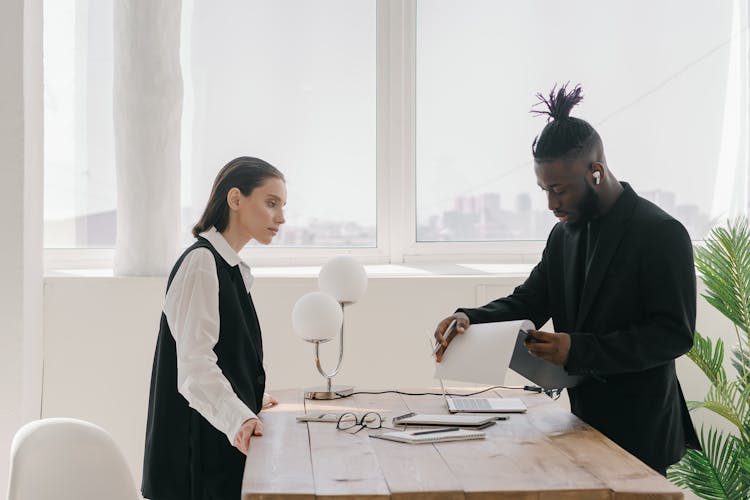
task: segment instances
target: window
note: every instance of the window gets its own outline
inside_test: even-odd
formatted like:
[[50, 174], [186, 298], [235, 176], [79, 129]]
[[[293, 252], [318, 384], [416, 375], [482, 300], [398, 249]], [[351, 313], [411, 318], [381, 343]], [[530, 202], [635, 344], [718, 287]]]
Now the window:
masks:
[[[218, 4], [183, 0], [181, 56], [184, 88], [182, 139], [182, 235], [187, 245], [190, 228], [200, 215], [216, 172], [231, 157], [248, 154], [264, 158], [287, 174], [288, 187], [287, 223], [274, 243], [285, 256], [338, 253], [341, 247], [382, 262], [443, 255], [490, 254], [498, 258], [538, 251], [554, 222], [534, 178], [530, 147], [545, 121], [528, 113], [536, 92], [547, 92], [555, 82], [582, 83], [586, 98], [573, 114], [586, 119], [600, 131], [613, 173], [684, 222], [694, 239], [702, 239], [712, 224], [735, 211], [748, 212], [747, 8], [742, 2], [710, 4], [697, 0], [638, 1], [609, 4], [588, 0], [571, 5], [557, 2], [508, 3], [489, 0], [318, 0], [226, 0]], [[112, 90], [112, 0], [45, 0], [45, 248], [113, 248], [115, 240], [116, 203]]]
[[[682, 221], [694, 239], [702, 239], [716, 219], [727, 216], [729, 197], [739, 198], [747, 209], [747, 15], [732, 11], [732, 2], [718, 4], [684, 0], [619, 2], [519, 2], [432, 0], [417, 3], [416, 177], [417, 241], [476, 241], [545, 239], [555, 220], [546, 208], [546, 199], [536, 185], [531, 154], [531, 141], [542, 129], [546, 121], [529, 113], [536, 92], [548, 92], [554, 83], [582, 83], [585, 99], [571, 114], [589, 120], [602, 136], [609, 165], [614, 175]], [[737, 193], [727, 190], [738, 180]]]
[[43, 35], [44, 65], [44, 184], [45, 188], [44, 211], [44, 248], [112, 248], [115, 242], [116, 192], [114, 160], [114, 133], [112, 107], [112, 1], [45, 0], [44, 5]]
[[304, 0], [285, 1], [233, 0], [216, 4], [212, 2], [192, 2], [192, 12], [184, 11], [183, 66], [186, 95], [183, 139], [183, 177], [191, 186], [183, 191], [185, 219], [184, 235], [187, 244], [191, 224], [197, 221], [207, 200], [214, 177], [223, 164], [238, 155], [260, 156], [284, 172], [287, 179], [288, 198], [286, 222], [273, 245], [317, 247], [376, 247], [375, 116], [375, 1], [328, 0], [312, 2]]
[[[288, 180], [287, 222], [273, 244], [283, 246], [376, 247], [375, 116], [375, 1], [328, 0], [316, 2], [289, 0], [281, 2], [234, 0], [220, 3], [183, 1], [182, 59], [184, 88], [182, 148], [182, 233], [186, 244], [191, 238], [190, 229], [200, 216], [216, 173], [228, 160], [241, 155], [259, 156], [283, 170]], [[45, 248], [112, 248], [115, 242], [116, 204], [112, 85], [113, 51], [112, 0], [46, 0], [45, 5]]]

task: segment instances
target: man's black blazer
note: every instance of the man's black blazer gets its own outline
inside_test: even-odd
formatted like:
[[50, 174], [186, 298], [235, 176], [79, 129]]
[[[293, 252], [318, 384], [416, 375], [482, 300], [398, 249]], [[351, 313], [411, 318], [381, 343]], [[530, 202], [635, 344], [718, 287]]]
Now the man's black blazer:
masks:
[[569, 390], [572, 412], [652, 467], [663, 468], [679, 460], [687, 447], [698, 448], [699, 444], [676, 374], [674, 360], [692, 347], [696, 310], [696, 282], [691, 240], [683, 225], [652, 203], [638, 196], [627, 183], [622, 183], [624, 190], [610, 211], [599, 219], [599, 235], [584, 279], [581, 256], [585, 243], [581, 230], [559, 222], [551, 232], [541, 259], [525, 282], [510, 295], [475, 309], [462, 309], [474, 324], [528, 318], [539, 328], [551, 317], [556, 331], [571, 334], [571, 348], [565, 369], [571, 374], [589, 375], [582, 384]]

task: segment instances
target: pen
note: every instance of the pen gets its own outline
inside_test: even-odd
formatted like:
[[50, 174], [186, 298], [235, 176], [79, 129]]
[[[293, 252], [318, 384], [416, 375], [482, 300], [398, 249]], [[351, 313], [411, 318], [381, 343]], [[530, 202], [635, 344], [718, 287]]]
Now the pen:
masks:
[[[444, 337], [447, 341], [447, 338], [454, 328], [456, 324], [456, 320], [453, 320], [446, 329], [443, 335], [443, 339]], [[432, 354], [434, 356], [436, 355], [438, 350], [442, 347], [442, 343], [438, 342], [437, 341], [433, 349]]]
[[458, 427], [447, 427], [449, 428], [444, 428], [432, 430], [428, 430], [413, 432], [412, 433], [413, 436], [437, 433], [447, 432], [460, 430], [460, 428]]

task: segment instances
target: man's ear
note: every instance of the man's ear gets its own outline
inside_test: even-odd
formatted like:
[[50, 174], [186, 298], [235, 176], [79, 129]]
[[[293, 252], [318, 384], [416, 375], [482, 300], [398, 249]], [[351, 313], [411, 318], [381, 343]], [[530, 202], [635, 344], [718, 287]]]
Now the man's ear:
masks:
[[604, 180], [605, 172], [604, 165], [600, 162], [593, 162], [590, 167], [590, 171], [594, 184], [598, 185]]

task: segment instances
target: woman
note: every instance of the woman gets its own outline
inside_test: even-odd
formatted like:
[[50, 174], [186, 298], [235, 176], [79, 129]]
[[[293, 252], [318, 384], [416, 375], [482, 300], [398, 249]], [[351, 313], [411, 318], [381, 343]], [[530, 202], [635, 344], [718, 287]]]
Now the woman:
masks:
[[[265, 377], [260, 327], [249, 291], [252, 279], [249, 268], [237, 254], [252, 238], [263, 244], [269, 244], [284, 222], [283, 207], [287, 201], [284, 175], [265, 161], [249, 157], [240, 157], [228, 163], [217, 175], [204, 213], [192, 232], [197, 239], [179, 258], [170, 274], [152, 371], [143, 473], [142, 494], [152, 500], [240, 499], [244, 461], [252, 436], [262, 436], [262, 425], [257, 415], [264, 403]], [[266, 404], [276, 404], [275, 400], [266, 395]]]

